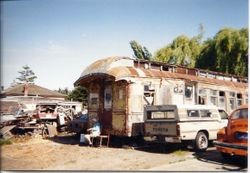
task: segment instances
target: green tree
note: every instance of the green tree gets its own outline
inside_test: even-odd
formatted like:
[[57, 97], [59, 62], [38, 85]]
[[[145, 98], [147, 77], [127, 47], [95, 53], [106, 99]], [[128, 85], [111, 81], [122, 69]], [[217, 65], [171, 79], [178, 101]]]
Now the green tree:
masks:
[[26, 83], [33, 84], [35, 79], [37, 78], [37, 77], [33, 71], [32, 71], [28, 65], [26, 65], [21, 68], [24, 68], [20, 71], [17, 72], [21, 75], [15, 79], [19, 80], [17, 81], [14, 80], [15, 83], [18, 84], [22, 84]]
[[157, 61], [159, 61], [177, 65], [181, 65], [189, 67], [194, 67], [195, 65], [196, 60], [198, 57], [200, 53], [201, 47], [200, 42], [199, 44], [201, 38], [199, 37], [195, 37], [191, 38], [191, 39], [184, 35], [181, 35], [174, 39], [172, 43], [164, 47], [157, 51], [153, 59]]
[[205, 42], [199, 58], [196, 63], [196, 68], [203, 68], [217, 71], [229, 74], [233, 74], [238, 75], [247, 76], [248, 72], [248, 29], [245, 28], [238, 30], [230, 28], [226, 28], [221, 30], [217, 33], [213, 39], [210, 39]]
[[134, 57], [138, 59], [142, 59], [149, 60], [151, 59], [152, 55], [145, 46], [143, 47], [137, 42], [135, 40], [131, 40], [133, 41], [130, 41], [130, 45], [134, 53]]
[[88, 93], [86, 88], [79, 86], [78, 86], [73, 89], [73, 90], [69, 92], [68, 96], [68, 100], [77, 101], [81, 102], [85, 104], [87, 103], [87, 99]]

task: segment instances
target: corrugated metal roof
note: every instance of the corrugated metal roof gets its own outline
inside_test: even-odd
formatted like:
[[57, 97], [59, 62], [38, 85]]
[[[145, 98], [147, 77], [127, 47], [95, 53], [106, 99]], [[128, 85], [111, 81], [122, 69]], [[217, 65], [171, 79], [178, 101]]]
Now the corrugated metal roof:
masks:
[[[167, 71], [152, 69], [138, 68], [134, 67], [134, 60], [130, 58], [124, 57], [110, 57], [112, 58], [108, 58], [97, 61], [89, 66], [81, 75], [81, 76], [75, 83], [75, 85], [79, 85], [80, 82], [88, 77], [92, 75], [97, 76], [101, 74], [103, 74], [111, 76], [115, 78], [115, 80], [119, 80], [128, 78], [132, 77], [151, 78], [163, 78], [182, 79], [192, 81], [202, 82], [211, 84], [228, 86], [230, 87], [245, 88], [249, 87], [247, 83], [229, 81], [210, 78], [185, 74], [178, 73]], [[127, 61], [122, 61], [122, 60], [126, 60]]]

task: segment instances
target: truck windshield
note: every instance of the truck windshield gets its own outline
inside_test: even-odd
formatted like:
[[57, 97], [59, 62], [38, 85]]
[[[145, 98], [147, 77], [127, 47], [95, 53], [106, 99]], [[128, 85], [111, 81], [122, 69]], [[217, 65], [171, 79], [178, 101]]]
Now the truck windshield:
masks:
[[248, 109], [246, 108], [244, 109], [240, 109], [236, 111], [231, 115], [231, 119], [247, 119], [248, 117]]
[[175, 115], [174, 110], [165, 110], [163, 111], [148, 111], [147, 114], [147, 119], [175, 119]]

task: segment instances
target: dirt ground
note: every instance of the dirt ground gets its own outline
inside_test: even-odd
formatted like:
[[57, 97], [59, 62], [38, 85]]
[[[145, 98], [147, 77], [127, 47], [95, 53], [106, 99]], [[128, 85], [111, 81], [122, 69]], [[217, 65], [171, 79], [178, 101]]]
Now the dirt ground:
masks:
[[22, 141], [16, 140], [10, 145], [5, 145], [1, 146], [1, 170], [145, 170], [152, 169], [161, 165], [174, 163], [183, 161], [193, 157], [188, 151], [178, 150], [167, 150], [158, 145], [153, 146], [135, 147], [124, 146], [117, 147], [117, 146], [103, 147], [92, 147], [79, 145], [79, 137], [74, 135], [67, 136], [63, 135], [50, 139], [43, 139], [40, 137], [34, 137]]

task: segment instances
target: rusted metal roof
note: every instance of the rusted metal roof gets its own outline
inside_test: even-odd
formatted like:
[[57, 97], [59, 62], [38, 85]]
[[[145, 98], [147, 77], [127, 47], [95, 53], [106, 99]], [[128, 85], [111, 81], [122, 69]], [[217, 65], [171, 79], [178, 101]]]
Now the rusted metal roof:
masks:
[[163, 78], [178, 79], [182, 79], [190, 81], [207, 83], [209, 84], [222, 85], [235, 88], [235, 87], [240, 88], [247, 88], [248, 84], [247, 83], [237, 82], [230, 81], [217, 79], [198, 76], [188, 74], [184, 74], [173, 72], [153, 69], [138, 68], [134, 67], [134, 59], [129, 58], [125, 57], [110, 57], [112, 58], [108, 58], [101, 60], [97, 61], [84, 70], [80, 77], [75, 83], [75, 85], [79, 85], [80, 82], [82, 82], [91, 76], [106, 75], [113, 77], [114, 77], [115, 80], [127, 80], [132, 77], [149, 78]]

